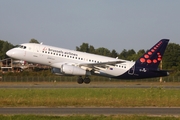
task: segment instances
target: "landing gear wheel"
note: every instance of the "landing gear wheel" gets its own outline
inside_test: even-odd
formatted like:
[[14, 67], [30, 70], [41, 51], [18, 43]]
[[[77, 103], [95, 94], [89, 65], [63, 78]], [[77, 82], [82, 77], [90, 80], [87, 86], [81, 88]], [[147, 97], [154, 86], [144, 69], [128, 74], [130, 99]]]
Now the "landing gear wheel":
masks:
[[84, 83], [87, 84], [89, 84], [91, 80], [90, 79], [89, 77], [85, 77], [84, 79]]
[[81, 76], [77, 79], [77, 83], [82, 84], [84, 81], [82, 77]]

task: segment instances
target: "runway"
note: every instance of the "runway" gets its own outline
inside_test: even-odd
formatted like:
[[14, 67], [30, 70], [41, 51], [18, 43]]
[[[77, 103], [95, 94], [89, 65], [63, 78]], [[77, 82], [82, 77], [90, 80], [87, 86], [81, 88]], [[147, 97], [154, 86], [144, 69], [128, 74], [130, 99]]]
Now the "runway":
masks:
[[71, 107], [63, 108], [50, 108], [42, 107], [39, 107], [35, 108], [0, 108], [0, 114], [12, 115], [19, 114], [26, 114], [43, 115], [77, 115], [75, 114], [82, 115], [118, 115], [154, 115], [166, 115], [179, 116], [180, 114], [180, 108], [83, 108], [69, 108]]

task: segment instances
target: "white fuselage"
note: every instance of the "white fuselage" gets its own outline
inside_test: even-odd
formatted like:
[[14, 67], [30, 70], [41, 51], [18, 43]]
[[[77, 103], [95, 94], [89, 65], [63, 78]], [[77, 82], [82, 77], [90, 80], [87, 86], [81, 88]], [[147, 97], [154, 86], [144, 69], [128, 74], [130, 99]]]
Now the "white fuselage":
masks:
[[[129, 70], [135, 64], [136, 63], [132, 61], [128, 61], [115, 58], [107, 57], [99, 55], [82, 52], [71, 50], [55, 47], [46, 45], [31, 43], [24, 43], [26, 44], [22, 44], [18, 47], [12, 49], [7, 52], [7, 55], [13, 58], [22, 60], [35, 63], [47, 65], [58, 68], [61, 65], [66, 64], [75, 66], [79, 66], [81, 64], [101, 63], [105, 62], [114, 61], [121, 60], [119, 61], [124, 61], [123, 63], [119, 63], [114, 65], [106, 65], [106, 67], [101, 67], [97, 66], [98, 69], [93, 72], [97, 74], [103, 73], [103, 75], [112, 77], [121, 75]], [[91, 70], [91, 68], [80, 66], [82, 69]]]

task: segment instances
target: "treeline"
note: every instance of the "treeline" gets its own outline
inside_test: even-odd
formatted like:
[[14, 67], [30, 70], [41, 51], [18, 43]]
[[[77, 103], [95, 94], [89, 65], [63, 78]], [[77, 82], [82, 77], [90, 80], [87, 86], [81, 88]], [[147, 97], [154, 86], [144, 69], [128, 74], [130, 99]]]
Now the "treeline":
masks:
[[[82, 45], [78, 46], [76, 46], [76, 50], [85, 52], [90, 53], [102, 55], [116, 58], [117, 56], [120, 59], [131, 60], [135, 61], [141, 56], [145, 53], [146, 50], [142, 49], [136, 52], [136, 51], [132, 49], [128, 50], [124, 49], [123, 51], [119, 52], [113, 49], [114, 50], [110, 50], [106, 48], [102, 47], [98, 48], [94, 48], [94, 46], [90, 45], [87, 43], [82, 43]], [[163, 69], [173, 70], [175, 75], [180, 75], [180, 45], [175, 43], [169, 43], [166, 49], [165, 53], [163, 57]], [[15, 46], [8, 42], [3, 40], [0, 40], [0, 59], [4, 59], [9, 57], [7, 56], [6, 55], [6, 51], [7, 51]], [[39, 43], [36, 39], [32, 39], [28, 42], [33, 43]]]
[[117, 51], [113, 49], [111, 52], [109, 49], [102, 47], [96, 49], [91, 45], [90, 45], [87, 43], [81, 43], [83, 44], [78, 47], [76, 47], [77, 52], [78, 51], [82, 51], [84, 52], [91, 53], [101, 55], [112, 57], [116, 58], [117, 57], [121, 59], [130, 60], [136, 61], [134, 60], [136, 60], [145, 53], [145, 50], [143, 49], [139, 50], [137, 53], [132, 49], [128, 50], [124, 49], [121, 53], [115, 52]]

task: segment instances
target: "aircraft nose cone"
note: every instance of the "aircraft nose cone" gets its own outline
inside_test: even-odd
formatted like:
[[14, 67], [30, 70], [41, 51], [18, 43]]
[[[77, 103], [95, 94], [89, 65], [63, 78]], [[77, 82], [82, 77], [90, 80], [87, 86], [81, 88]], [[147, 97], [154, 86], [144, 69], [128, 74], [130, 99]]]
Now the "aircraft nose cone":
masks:
[[15, 53], [11, 50], [8, 50], [6, 53], [7, 56], [12, 57], [12, 55]]

